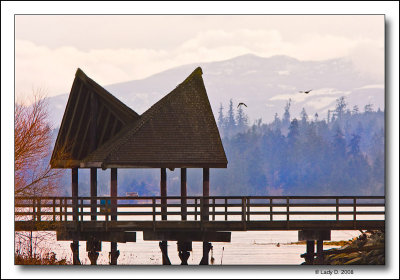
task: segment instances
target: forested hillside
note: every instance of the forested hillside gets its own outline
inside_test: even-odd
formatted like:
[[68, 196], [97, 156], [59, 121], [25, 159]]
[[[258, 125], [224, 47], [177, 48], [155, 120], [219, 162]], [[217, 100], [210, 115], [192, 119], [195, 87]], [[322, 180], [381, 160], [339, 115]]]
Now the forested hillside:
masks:
[[[304, 108], [300, 116], [291, 116], [290, 107], [292, 103], [288, 99], [281, 116], [275, 113], [275, 119], [270, 123], [263, 123], [260, 119], [249, 125], [246, 111], [252, 108], [243, 106], [235, 107], [231, 101], [226, 110], [221, 103], [217, 121], [228, 160], [228, 169], [212, 169], [210, 173], [210, 195], [384, 195], [384, 138], [384, 112], [370, 104], [361, 109], [356, 106], [349, 109], [345, 97], [336, 99], [336, 106], [329, 111], [327, 116], [308, 116]], [[118, 174], [118, 195], [124, 195], [128, 191], [137, 191], [140, 196], [149, 195], [159, 195], [159, 183], [160, 173], [159, 169], [119, 169]], [[202, 191], [202, 169], [188, 169], [188, 195], [200, 195]], [[180, 170], [167, 171], [168, 195], [180, 195]], [[99, 195], [109, 195], [110, 171], [98, 170], [98, 183]], [[89, 170], [79, 169], [79, 195], [89, 195]], [[63, 194], [70, 194], [70, 171], [68, 171], [64, 180]]]

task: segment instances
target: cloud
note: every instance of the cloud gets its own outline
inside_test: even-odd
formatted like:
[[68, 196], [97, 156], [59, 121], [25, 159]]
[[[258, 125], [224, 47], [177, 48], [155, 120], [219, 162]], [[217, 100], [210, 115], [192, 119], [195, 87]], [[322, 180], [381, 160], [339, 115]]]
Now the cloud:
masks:
[[80, 67], [90, 76], [103, 85], [143, 78], [164, 70], [185, 64], [201, 62], [208, 62], [228, 59], [237, 56], [250, 53], [265, 57], [276, 55], [287, 55], [302, 60], [323, 60], [347, 56], [351, 57], [361, 71], [366, 71], [372, 75], [383, 76], [383, 50], [379, 42], [368, 39], [353, 39], [345, 37], [313, 33], [304, 33], [304, 39], [295, 41], [284, 39], [279, 31], [274, 29], [239, 29], [228, 31], [221, 29], [213, 29], [197, 33], [173, 49], [127, 48], [98, 48], [84, 51], [72, 46], [65, 46], [54, 48], [35, 44], [25, 40], [16, 40], [16, 94], [29, 93], [33, 87], [47, 87], [49, 96], [69, 92], [76, 68]]

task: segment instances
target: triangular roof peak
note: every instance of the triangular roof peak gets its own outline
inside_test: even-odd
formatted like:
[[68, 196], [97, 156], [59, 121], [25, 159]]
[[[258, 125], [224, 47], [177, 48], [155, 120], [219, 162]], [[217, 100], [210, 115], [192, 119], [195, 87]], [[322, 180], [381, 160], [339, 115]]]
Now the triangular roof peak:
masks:
[[86, 75], [79, 67], [76, 72], [75, 77], [61, 124], [50, 162], [53, 168], [63, 168], [76, 167], [80, 165], [80, 161], [103, 144], [106, 141], [114, 136], [124, 127], [129, 123], [133, 122], [139, 118], [139, 115]]
[[152, 106], [135, 122], [126, 127], [117, 135], [87, 157], [80, 167], [100, 167], [104, 168], [115, 167], [133, 168], [138, 167], [166, 167], [170, 168], [189, 167], [227, 167], [227, 161], [220, 136], [208, 98], [202, 77], [202, 69], [198, 67], [181, 83], [172, 91]]

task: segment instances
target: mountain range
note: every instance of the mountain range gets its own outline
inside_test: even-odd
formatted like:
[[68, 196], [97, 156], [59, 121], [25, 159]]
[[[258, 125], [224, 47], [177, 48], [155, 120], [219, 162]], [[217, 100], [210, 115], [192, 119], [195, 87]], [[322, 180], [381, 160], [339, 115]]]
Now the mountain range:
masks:
[[[143, 113], [152, 105], [175, 88], [180, 83], [198, 66], [202, 68], [204, 81], [211, 105], [216, 119], [221, 103], [226, 113], [230, 98], [232, 99], [235, 109], [239, 102], [243, 102], [249, 107], [242, 107], [249, 118], [249, 124], [260, 118], [265, 122], [271, 121], [276, 113], [281, 117], [286, 103], [291, 99], [291, 118], [298, 117], [303, 107], [311, 118], [317, 112], [320, 119], [325, 118], [329, 109], [334, 109], [337, 97], [345, 96], [350, 110], [356, 104], [362, 112], [364, 105], [373, 104], [374, 109], [384, 109], [385, 91], [383, 81], [359, 71], [350, 59], [342, 58], [320, 61], [302, 61], [286, 56], [274, 56], [266, 58], [249, 54], [227, 60], [214, 62], [200, 63], [185, 65], [170, 69], [140, 80], [135, 80], [103, 86], [111, 93], [139, 114]], [[50, 119], [54, 127], [60, 126], [62, 118], [68, 98], [68, 93], [49, 98], [49, 105]], [[308, 94], [300, 92], [311, 90]], [[96, 77], [90, 77], [96, 81]]]

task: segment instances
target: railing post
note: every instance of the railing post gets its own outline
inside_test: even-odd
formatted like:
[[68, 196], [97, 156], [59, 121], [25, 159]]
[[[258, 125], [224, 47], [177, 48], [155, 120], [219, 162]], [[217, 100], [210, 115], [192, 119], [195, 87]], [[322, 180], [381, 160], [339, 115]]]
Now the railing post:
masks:
[[353, 198], [353, 225], [355, 228], [356, 222], [356, 198]]
[[68, 211], [67, 204], [67, 198], [64, 198], [64, 209], [65, 213], [64, 211], [65, 215], [65, 221], [69, 221], [68, 220], [67, 214], [68, 212], [67, 209]]
[[339, 200], [340, 199], [336, 198], [336, 219], [338, 222], [339, 218]]
[[244, 229], [245, 231], [246, 229], [246, 197], [243, 197], [242, 200], [242, 221]]
[[81, 214], [81, 221], [85, 220], [83, 219], [84, 215], [83, 216], [84, 208], [83, 203], [84, 205], [83, 200], [84, 199], [80, 199], [81, 212], [80, 216]]
[[272, 202], [273, 200], [274, 199], [270, 198], [270, 221], [273, 221], [273, 213], [272, 215], [273, 211]]
[[152, 203], [153, 219], [153, 230], [155, 230], [156, 220], [156, 199], [154, 196], [152, 199]]
[[213, 221], [215, 221], [215, 198], [213, 198], [213, 215], [212, 218], [213, 216]]
[[38, 221], [41, 221], [41, 199], [39, 198], [37, 199], [37, 203], [38, 207], [37, 205], [38, 209], [37, 211], [38, 215]]
[[62, 198], [60, 198], [59, 201], [59, 219], [61, 223], [62, 220]]
[[228, 208], [227, 203], [228, 205], [228, 200], [229, 199], [225, 198], [225, 221], [229, 220], [228, 219], [228, 213], [227, 215], [228, 211]]
[[290, 200], [288, 196], [286, 199], [286, 206], [287, 218], [288, 223], [289, 221], [289, 206]]
[[56, 209], [55, 204], [56, 204], [56, 200], [54, 197], [52, 201], [53, 203], [53, 219], [54, 223], [56, 220], [55, 211], [56, 213], [55, 207]]
[[248, 198], [246, 198], [247, 213], [247, 221], [250, 221], [250, 199]]
[[76, 221], [78, 223], [78, 199], [77, 197], [73, 197], [73, 201], [74, 207], [73, 206], [74, 212], [74, 221]]
[[195, 204], [195, 215], [194, 213], [195, 217], [195, 221], [197, 221], [197, 198], [194, 198]]
[[36, 199], [34, 198], [32, 198], [32, 207], [33, 205], [32, 209], [33, 213], [32, 218], [33, 221], [36, 221], [36, 204], [35, 206]]

